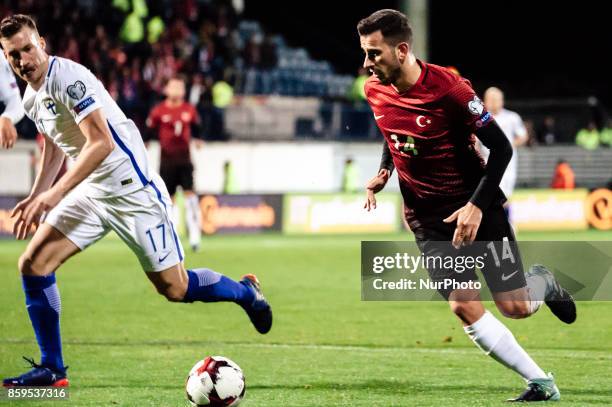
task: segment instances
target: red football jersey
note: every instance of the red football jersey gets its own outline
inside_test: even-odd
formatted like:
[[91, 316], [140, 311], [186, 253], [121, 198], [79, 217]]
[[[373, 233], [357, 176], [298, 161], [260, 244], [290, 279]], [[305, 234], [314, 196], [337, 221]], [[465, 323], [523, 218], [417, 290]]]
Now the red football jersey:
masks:
[[484, 173], [484, 162], [476, 149], [474, 131], [493, 120], [467, 80], [442, 67], [418, 61], [422, 69], [419, 79], [410, 89], [400, 94], [393, 86], [382, 85], [374, 74], [366, 81], [365, 92], [378, 126], [389, 145], [397, 172], [406, 210], [406, 215], [409, 221], [444, 212], [447, 208], [463, 206], [470, 199]]
[[151, 111], [147, 119], [146, 123], [149, 128], [157, 129], [161, 148], [161, 154], [162, 160], [189, 160], [189, 144], [191, 136], [191, 125], [195, 123], [199, 123], [199, 116], [194, 106], [186, 102], [176, 107], [171, 107], [164, 101], [155, 106]]

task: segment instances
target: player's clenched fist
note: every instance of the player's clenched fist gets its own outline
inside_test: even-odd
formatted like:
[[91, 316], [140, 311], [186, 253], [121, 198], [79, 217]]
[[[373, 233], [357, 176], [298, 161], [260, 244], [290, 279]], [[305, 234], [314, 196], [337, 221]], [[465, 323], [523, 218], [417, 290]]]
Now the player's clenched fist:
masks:
[[380, 169], [378, 174], [374, 177], [369, 180], [366, 186], [366, 201], [363, 207], [369, 211], [376, 208], [376, 203], [375, 194], [382, 190], [386, 184], [391, 174], [390, 170], [384, 169]]
[[446, 223], [450, 223], [456, 220], [457, 224], [453, 237], [452, 244], [456, 249], [465, 244], [470, 244], [475, 240], [482, 218], [482, 210], [470, 202], [469, 201], [466, 205], [456, 211], [448, 217], [443, 220]]

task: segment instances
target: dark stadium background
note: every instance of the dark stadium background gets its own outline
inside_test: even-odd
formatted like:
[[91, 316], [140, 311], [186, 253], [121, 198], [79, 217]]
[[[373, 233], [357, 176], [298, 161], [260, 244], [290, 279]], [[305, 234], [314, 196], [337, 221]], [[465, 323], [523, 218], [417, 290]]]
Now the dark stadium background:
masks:
[[[456, 66], [462, 74], [470, 79], [479, 91], [495, 83], [504, 89], [509, 99], [580, 97], [594, 95], [605, 103], [608, 108], [612, 100], [609, 57], [612, 35], [609, 12], [604, 11], [604, 2], [500, 1], [480, 1], [429, 1], [429, 26], [430, 30], [429, 61], [435, 64]], [[315, 58], [331, 60], [340, 72], [353, 74], [362, 61], [355, 27], [359, 19], [378, 9], [401, 7], [402, 2], [389, 0], [338, 2], [317, 0], [300, 2], [246, 0], [244, 17], [259, 20], [270, 30], [281, 33], [296, 45], [305, 46]]]

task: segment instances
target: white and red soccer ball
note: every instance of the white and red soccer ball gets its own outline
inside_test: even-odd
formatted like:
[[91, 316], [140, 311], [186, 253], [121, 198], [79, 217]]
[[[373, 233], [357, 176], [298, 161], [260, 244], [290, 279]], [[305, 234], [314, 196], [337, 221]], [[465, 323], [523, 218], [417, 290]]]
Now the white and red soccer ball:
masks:
[[192, 406], [209, 406], [214, 407], [237, 406], [243, 400], [245, 393], [245, 381], [243, 373], [240, 367], [234, 362], [227, 358], [219, 356], [210, 356], [205, 359], [197, 362], [191, 370], [187, 379], [186, 386], [186, 392], [187, 398]]

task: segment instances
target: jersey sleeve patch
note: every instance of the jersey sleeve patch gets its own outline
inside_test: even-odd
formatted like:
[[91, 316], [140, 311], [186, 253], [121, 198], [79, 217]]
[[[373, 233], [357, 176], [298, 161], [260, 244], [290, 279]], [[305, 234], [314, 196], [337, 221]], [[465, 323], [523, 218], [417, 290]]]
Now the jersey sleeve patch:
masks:
[[72, 116], [77, 125], [83, 120], [92, 112], [102, 107], [100, 98], [96, 92], [97, 78], [87, 69], [81, 65], [71, 61], [54, 59], [54, 61], [61, 62], [51, 75], [50, 96], [55, 100], [65, 106]]
[[77, 114], [81, 113], [84, 110], [95, 103], [95, 98], [94, 100], [93, 96], [90, 96], [78, 103], [73, 109]]
[[87, 89], [85, 85], [82, 81], [78, 80], [73, 84], [68, 86], [67, 88], [67, 92], [69, 96], [73, 99], [78, 100], [82, 99], [85, 94]]

